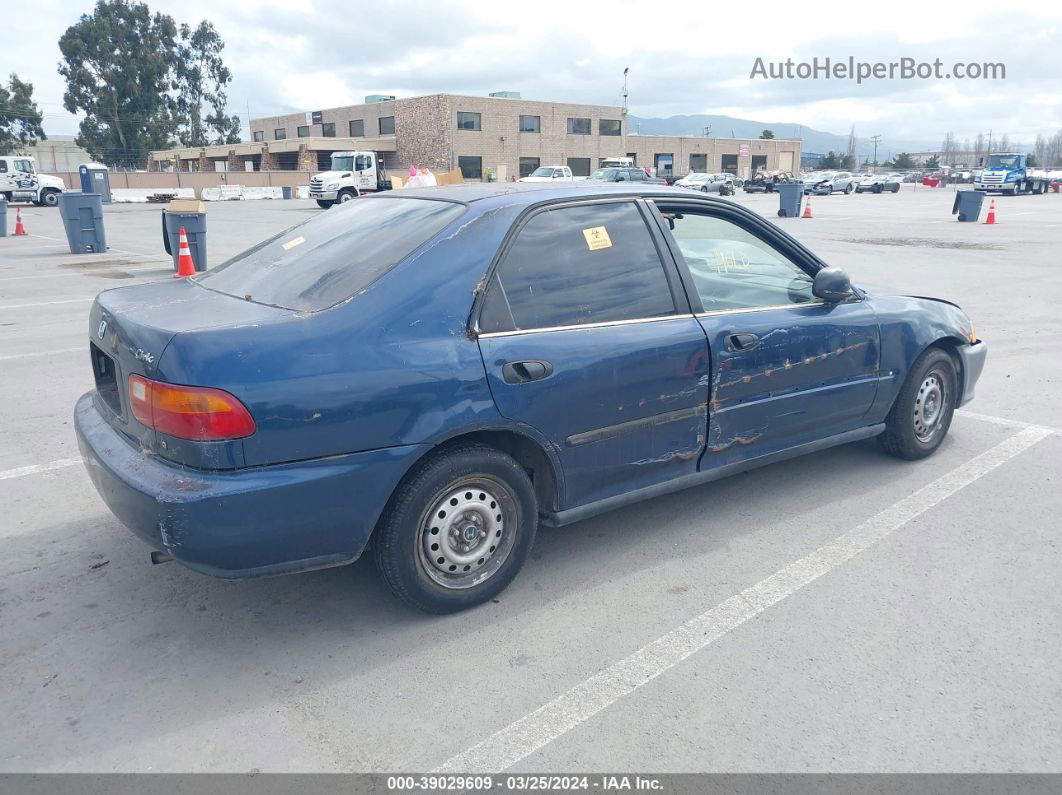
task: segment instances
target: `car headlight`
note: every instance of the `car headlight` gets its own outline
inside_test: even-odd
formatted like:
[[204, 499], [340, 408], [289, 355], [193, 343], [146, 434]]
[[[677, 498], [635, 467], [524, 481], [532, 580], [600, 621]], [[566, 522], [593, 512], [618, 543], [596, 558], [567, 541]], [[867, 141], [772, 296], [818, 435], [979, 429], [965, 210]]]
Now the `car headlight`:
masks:
[[325, 190], [326, 190], [330, 191], [338, 188], [338, 182], [331, 182], [327, 184], [326, 183]]

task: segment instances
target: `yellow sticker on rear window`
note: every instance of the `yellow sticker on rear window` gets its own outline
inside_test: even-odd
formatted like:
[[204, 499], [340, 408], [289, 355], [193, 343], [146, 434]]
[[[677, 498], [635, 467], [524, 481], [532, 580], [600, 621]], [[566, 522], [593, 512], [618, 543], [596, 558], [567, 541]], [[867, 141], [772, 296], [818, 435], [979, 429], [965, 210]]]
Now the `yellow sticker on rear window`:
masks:
[[582, 230], [585, 240], [590, 251], [611, 247], [612, 244], [605, 226], [599, 226]]
[[282, 244], [282, 248], [285, 250], [289, 250], [305, 242], [305, 237], [299, 236], [288, 241]]

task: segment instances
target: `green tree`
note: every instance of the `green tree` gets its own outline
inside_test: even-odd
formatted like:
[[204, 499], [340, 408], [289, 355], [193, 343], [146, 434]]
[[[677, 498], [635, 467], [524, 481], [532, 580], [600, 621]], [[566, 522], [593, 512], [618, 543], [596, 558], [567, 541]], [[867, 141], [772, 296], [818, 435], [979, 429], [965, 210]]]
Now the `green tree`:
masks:
[[885, 164], [891, 168], [902, 169], [910, 169], [915, 167], [915, 163], [913, 158], [909, 153], [903, 152], [899, 152], [893, 159], [892, 164]]
[[856, 160], [854, 155], [846, 154], [838, 157], [839, 168], [845, 170], [852, 170], [855, 168]]
[[163, 148], [170, 144], [175, 126], [173, 97], [169, 94], [176, 60], [176, 25], [171, 17], [157, 13], [152, 15], [147, 5], [129, 0], [97, 0], [93, 14], [81, 16], [78, 22], [67, 29], [58, 42], [63, 58], [58, 71], [68, 82], [63, 101], [68, 112], [86, 114], [79, 127], [77, 143], [105, 164], [128, 167], [142, 167], [151, 149]]
[[[186, 24], [181, 24], [177, 52], [175, 88], [178, 92], [176, 104], [182, 123], [177, 135], [183, 145], [200, 146], [212, 143], [235, 143], [239, 141], [240, 123], [238, 115], [228, 116], [225, 112], [227, 97], [224, 89], [232, 80], [231, 73], [219, 56], [225, 44], [210, 21], [203, 20], [195, 30]], [[204, 114], [204, 106], [210, 107]]]
[[34, 146], [38, 139], [46, 139], [42, 126], [42, 115], [32, 97], [33, 87], [31, 83], [20, 81], [16, 73], [12, 73], [7, 88], [0, 82], [0, 153], [10, 153], [18, 147]]
[[764, 129], [761, 134], [759, 138], [768, 140], [776, 138], [772, 130], [768, 129]]
[[825, 169], [836, 169], [840, 167], [840, 159], [837, 154], [830, 150], [820, 163], [820, 168]]
[[924, 163], [925, 168], [933, 170], [939, 169], [941, 164], [939, 155], [935, 155], [926, 160], [925, 165]]

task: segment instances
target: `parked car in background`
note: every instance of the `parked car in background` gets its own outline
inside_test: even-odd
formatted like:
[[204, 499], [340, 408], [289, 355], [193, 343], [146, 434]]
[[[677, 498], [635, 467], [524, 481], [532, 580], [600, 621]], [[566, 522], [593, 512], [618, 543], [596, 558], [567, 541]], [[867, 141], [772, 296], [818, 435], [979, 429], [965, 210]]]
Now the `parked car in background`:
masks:
[[733, 175], [727, 173], [713, 174], [698, 172], [693, 172], [673, 183], [678, 187], [688, 188], [706, 193], [718, 193], [725, 196], [733, 195], [735, 191], [735, 184]]
[[519, 181], [529, 183], [562, 181], [571, 182], [576, 180], [568, 166], [543, 166], [535, 169], [529, 176], [520, 178]]
[[855, 188], [855, 177], [849, 172], [812, 172], [803, 178], [806, 193], [820, 195], [827, 195], [835, 192], [852, 193]]
[[748, 193], [767, 192], [774, 192], [777, 185], [800, 181], [788, 172], [777, 172], [773, 174], [767, 174], [760, 172], [753, 176], [751, 179], [743, 181], [742, 186], [744, 191]]
[[488, 602], [511, 582], [529, 556], [539, 523], [562, 526], [643, 500], [832, 446], [877, 436], [887, 453], [910, 460], [931, 456], [947, 435], [954, 410], [971, 399], [987, 353], [965, 312], [949, 301], [862, 289], [764, 217], [729, 201], [658, 185], [470, 185], [385, 192], [340, 205], [187, 280], [167, 280], [102, 291], [92, 304], [87, 332], [95, 388], [79, 399], [73, 412], [81, 456], [98, 493], [123, 523], [155, 550], [155, 563], [174, 559], [195, 571], [228, 578], [279, 574], [351, 563], [368, 550], [383, 580], [401, 600], [439, 614]]
[[598, 168], [585, 180], [591, 182], [630, 182], [648, 184], [665, 184], [664, 180], [648, 176], [643, 169], [633, 168]]
[[899, 192], [901, 181], [896, 175], [869, 174], [871, 175], [864, 175], [855, 180], [855, 193], [861, 193], [866, 192], [881, 193], [886, 191], [894, 193]]

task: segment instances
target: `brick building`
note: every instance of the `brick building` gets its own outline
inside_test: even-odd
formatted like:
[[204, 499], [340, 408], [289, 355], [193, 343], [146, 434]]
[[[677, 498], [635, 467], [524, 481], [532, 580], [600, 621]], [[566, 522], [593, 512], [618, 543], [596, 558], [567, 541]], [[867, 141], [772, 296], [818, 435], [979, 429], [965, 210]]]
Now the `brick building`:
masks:
[[629, 156], [660, 173], [686, 174], [690, 171], [731, 172], [744, 177], [758, 169], [793, 171], [800, 165], [800, 141], [637, 135], [629, 134], [623, 109], [619, 106], [591, 105], [524, 100], [510, 91], [486, 96], [435, 95], [398, 99], [386, 96], [370, 96], [364, 104], [251, 120], [252, 141], [239, 144], [152, 152], [152, 171], [176, 164], [182, 170], [326, 170], [332, 151], [369, 150], [378, 152], [386, 168], [404, 170], [411, 164], [444, 171], [460, 166], [467, 180], [527, 175], [540, 165], [569, 165], [576, 175], [588, 175], [604, 157]]

